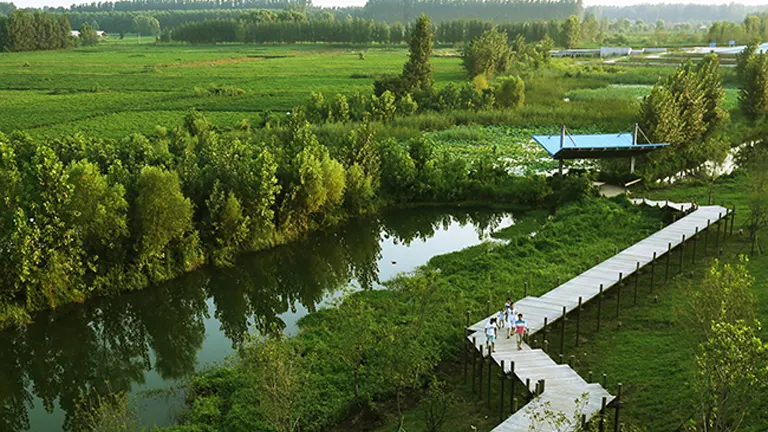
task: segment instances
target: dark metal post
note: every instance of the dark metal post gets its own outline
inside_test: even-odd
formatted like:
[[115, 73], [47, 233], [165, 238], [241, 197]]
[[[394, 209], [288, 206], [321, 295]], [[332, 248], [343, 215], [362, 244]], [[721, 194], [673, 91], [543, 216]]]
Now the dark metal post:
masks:
[[695, 232], [693, 238], [693, 244], [692, 259], [692, 263], [695, 264], [696, 260], [696, 251], [697, 239], [699, 232], [699, 230], [698, 225], [695, 229]]
[[526, 392], [528, 392], [528, 398], [529, 402], [531, 400], [533, 395], [532, 395], [530, 387], [530, 378], [526, 378], [526, 384], [525, 382], [526, 388]]
[[468, 383], [467, 382], [468, 364], [468, 351], [467, 347], [468, 343], [467, 337], [469, 336], [470, 314], [470, 310], [467, 310], [466, 315], [466, 325], [464, 333], [463, 343], [464, 351], [464, 384]]
[[686, 242], [686, 237], [683, 233], [682, 237], [682, 241], [679, 248], [680, 249], [679, 258], [679, 273], [682, 273], [683, 269], [684, 254], [685, 240]]
[[510, 365], [510, 372], [509, 376], [511, 381], [510, 400], [510, 409], [512, 414], [517, 411], [515, 406], [516, 400], [515, 395], [516, 379], [514, 374], [515, 368], [515, 363], [513, 360]]
[[618, 432], [619, 428], [619, 423], [621, 403], [622, 388], [622, 384], [620, 382], [618, 385], [617, 396], [615, 400], [615, 409], [614, 428], [614, 432]]
[[619, 278], [617, 286], [617, 295], [616, 314], [616, 318], [618, 318], [620, 314], [621, 294], [621, 290], [623, 283], [623, 274], [621, 271], [619, 274]]
[[485, 346], [483, 344], [480, 348], [479, 375], [478, 394], [481, 401], [483, 397], [483, 369], [483, 368], [485, 356], [484, 355], [484, 350]]
[[653, 257], [651, 264], [651, 272], [650, 289], [650, 293], [653, 293], [655, 276], [655, 268], [657, 257], [657, 252], [655, 251], [654, 250]]
[[561, 335], [560, 354], [564, 356], [565, 338], [566, 312], [566, 308], [564, 305], [562, 309], [561, 326]]
[[599, 417], [599, 432], [604, 432], [605, 428], [605, 414], [607, 402], [607, 398], [603, 396], [602, 400], [600, 412]]
[[669, 275], [670, 259], [672, 246], [671, 248], [671, 243], [672, 242], [668, 243], [668, 250], [666, 256], [666, 261], [665, 280], [665, 284], [668, 280]]
[[579, 296], [577, 312], [576, 331], [576, 346], [578, 347], [580, 344], [580, 322], [582, 307], [582, 296]]
[[487, 359], [488, 364], [487, 369], [487, 384], [486, 388], [487, 394], [487, 408], [490, 409], [491, 407], [491, 380], [493, 361], [492, 355], [490, 351]]
[[505, 360], [501, 360], [500, 365], [501, 363], [501, 372], [499, 373], [500, 387], [500, 406], [499, 404], [500, 413], [499, 422], [501, 423], [504, 418], [504, 392], [505, 372], [504, 368], [505, 364]]
[[638, 297], [639, 279], [640, 267], [640, 263], [639, 260], [636, 264], [636, 268], [634, 280], [634, 298], [633, 305], [637, 306]]
[[729, 235], [733, 235], [733, 230], [735, 223], [735, 219], [736, 209], [735, 204], [733, 208], [731, 211], [731, 219], [730, 230]]
[[717, 223], [717, 229], [715, 241], [715, 249], [719, 248], [719, 240], [720, 236], [721, 226], [722, 213], [719, 213]]
[[476, 374], [476, 355], [475, 351], [477, 346], [476, 343], [476, 339], [474, 336], [472, 339], [472, 356], [471, 354], [472, 362], [471, 360], [472, 366], [472, 392], [476, 391], [475, 390]]
[[599, 294], [598, 299], [597, 322], [597, 330], [599, 333], [600, 329], [601, 314], [602, 308], [603, 286], [603, 285], [604, 284], [600, 284]]

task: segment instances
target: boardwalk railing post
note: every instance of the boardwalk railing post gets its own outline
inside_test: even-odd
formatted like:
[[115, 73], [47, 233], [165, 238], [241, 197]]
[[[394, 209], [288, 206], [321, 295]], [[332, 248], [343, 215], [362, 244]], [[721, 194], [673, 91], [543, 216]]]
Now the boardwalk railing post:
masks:
[[600, 259], [599, 255], [596, 255], [595, 258], [595, 265], [596, 265], [600, 263]]
[[503, 422], [504, 418], [504, 413], [505, 409], [504, 408], [505, 404], [504, 395], [504, 385], [506, 376], [505, 375], [505, 361], [501, 359], [500, 365], [501, 363], [501, 372], [499, 373], [500, 387], [500, 403], [499, 407], [500, 411], [499, 423]]
[[719, 213], [718, 216], [717, 225], [717, 229], [715, 241], [715, 245], [716, 251], [718, 247], [719, 249], [719, 240], [720, 236], [721, 226], [722, 213]]
[[683, 269], [684, 254], [684, 250], [686, 238], [685, 234], [683, 234], [682, 237], [682, 241], [680, 245], [679, 260], [679, 273], [682, 273]]
[[668, 244], [668, 250], [666, 256], [666, 261], [665, 280], [665, 284], [668, 280], [669, 275], [670, 259], [672, 246], [670, 241]]
[[599, 432], [604, 432], [605, 428], [605, 415], [607, 402], [607, 398], [606, 397], [602, 397], [601, 407], [599, 417]]
[[578, 303], [577, 311], [576, 332], [576, 346], [578, 347], [580, 344], [580, 323], [582, 308], [582, 296], [579, 296]]
[[726, 237], [728, 233], [728, 225], [730, 214], [729, 216], [729, 211], [727, 208], [726, 211], [724, 221], [723, 240], [724, 242], [726, 239]]
[[515, 396], [516, 379], [514, 374], [515, 370], [515, 363], [513, 360], [510, 365], [510, 373], [509, 375], [511, 383], [510, 398], [510, 406], [511, 414], [515, 413], [517, 409], [516, 406], [517, 400]]
[[618, 432], [619, 428], [619, 423], [621, 403], [622, 388], [622, 384], [620, 382], [618, 385], [617, 395], [615, 401], [615, 407], [614, 428], [614, 432]]
[[530, 401], [533, 397], [533, 395], [531, 391], [530, 382], [530, 378], [526, 378], [526, 382], [525, 384], [526, 388], [526, 392], [528, 392], [528, 401]]
[[548, 343], [548, 339], [547, 335], [548, 331], [548, 317], [545, 317], [542, 331], [543, 337], [543, 343], [545, 347], [545, 352], [547, 352], [546, 347]]
[[619, 274], [619, 279], [617, 285], [617, 295], [616, 314], [616, 318], [619, 318], [620, 313], [621, 297], [621, 290], [623, 283], [623, 274], [621, 271]]
[[607, 382], [608, 378], [607, 377], [607, 373], [603, 373], [602, 378], [603, 378], [603, 382], [602, 384], [603, 388], [607, 389]]
[[731, 221], [729, 235], [733, 236], [733, 230], [735, 223], [735, 219], [736, 209], [735, 204], [734, 206], [731, 210]]
[[589, 383], [593, 383], [593, 371], [590, 370], [588, 374], [588, 378], [587, 382]]
[[655, 251], [654, 250], [653, 257], [651, 264], [651, 272], [650, 289], [650, 293], [653, 293], [655, 276], [655, 268], [657, 257], [657, 252]]
[[695, 232], [693, 238], [693, 243], [692, 260], [692, 264], [695, 264], [696, 260], [696, 252], [697, 240], [699, 232], [699, 230], [698, 226], [696, 227], [695, 228]]
[[472, 366], [472, 392], [476, 391], [475, 390], [476, 374], [476, 339], [474, 336], [472, 339], [472, 356], [471, 354], [472, 362], [471, 360]]
[[[468, 364], [468, 341], [467, 339], [470, 333], [469, 331], [470, 321], [470, 312], [471, 311], [467, 310], [466, 315], [466, 324], [464, 336], [462, 343], [462, 345], [464, 348], [464, 384], [468, 383], [467, 382]], [[474, 347], [471, 348], [474, 349]]]
[[490, 316], [491, 314], [491, 302], [490, 298], [487, 302], [487, 316]]
[[600, 329], [601, 314], [602, 308], [603, 288], [603, 284], [600, 284], [598, 299], [597, 320], [597, 330], [599, 333]]
[[528, 295], [528, 291], [529, 283], [527, 282], [525, 282], [524, 287], [524, 297], [527, 297]]
[[705, 230], [704, 249], [704, 256], [708, 255], [708, 240], [711, 222], [711, 220], [707, 218], [707, 224]]
[[487, 384], [486, 388], [487, 396], [486, 401], [487, 399], [487, 408], [490, 409], [491, 407], [491, 380], [493, 361], [492, 354], [489, 352], [487, 359], [488, 364], [487, 367]]
[[561, 337], [560, 352], [561, 356], [564, 355], [565, 340], [566, 310], [567, 310], [565, 305], [562, 309], [561, 326]]
[[588, 427], [587, 418], [586, 414], [582, 414], [581, 417], [581, 429], [582, 431], [586, 431]]
[[636, 268], [634, 280], [634, 296], [633, 305], [637, 306], [638, 297], [639, 281], [640, 265], [640, 261], [636, 262]]
[[482, 400], [483, 396], [483, 368], [485, 357], [484, 353], [485, 349], [485, 345], [481, 345], [480, 349], [479, 370], [478, 391], [479, 399]]

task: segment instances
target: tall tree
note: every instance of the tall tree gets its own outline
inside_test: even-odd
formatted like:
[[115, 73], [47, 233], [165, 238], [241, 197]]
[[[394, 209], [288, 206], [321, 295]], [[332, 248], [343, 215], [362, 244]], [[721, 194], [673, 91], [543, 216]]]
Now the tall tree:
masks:
[[415, 94], [428, 94], [432, 92], [434, 84], [433, 70], [430, 58], [432, 53], [433, 45], [433, 36], [430, 18], [423, 13], [416, 22], [411, 31], [409, 43], [409, 60], [404, 66], [402, 76], [405, 87], [407, 93]]

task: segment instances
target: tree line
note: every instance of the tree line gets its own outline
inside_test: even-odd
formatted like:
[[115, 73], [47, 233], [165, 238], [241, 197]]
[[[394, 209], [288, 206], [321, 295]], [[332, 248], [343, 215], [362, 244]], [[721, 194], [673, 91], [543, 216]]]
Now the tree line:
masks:
[[56, 11], [83, 12], [114, 11], [180, 11], [226, 9], [304, 9], [310, 6], [312, 2], [305, 0], [235, 0], [231, 1], [211, 0], [119, 0], [112, 2], [97, 2], [74, 4], [68, 8], [58, 7]]
[[16, 10], [7, 17], [0, 15], [0, 51], [19, 51], [52, 50], [73, 47], [76, 41], [71, 35], [71, 26], [66, 15], [56, 15], [37, 11], [31, 14], [21, 10]]
[[745, 18], [739, 23], [728, 21], [720, 21], [712, 23], [707, 32], [707, 37], [709, 42], [714, 42], [721, 45], [727, 44], [731, 41], [735, 41], [742, 44], [755, 40], [768, 41], [768, 13], [762, 13], [764, 14], [750, 15]]
[[646, 22], [656, 22], [660, 19], [672, 23], [683, 23], [687, 22], [698, 23], [708, 23], [716, 19], [724, 21], [739, 22], [746, 16], [758, 12], [768, 12], [768, 6], [760, 5], [747, 5], [733, 2], [728, 4], [697, 4], [675, 3], [652, 4], [648, 3], [626, 6], [614, 6], [606, 5], [590, 6], [586, 8], [586, 13], [593, 13], [598, 19], [607, 18], [613, 20], [621, 20], [626, 18], [632, 21], [639, 20]]
[[409, 22], [417, 18], [423, 13], [431, 17], [436, 22], [461, 19], [473, 19], [486, 20], [498, 23], [505, 22], [519, 22], [543, 20], [555, 20], [564, 19], [572, 15], [582, 16], [583, 10], [581, 0], [559, 0], [555, 1], [539, 0], [528, 1], [520, 0], [494, 0], [490, 1], [468, 0], [456, 1], [434, 0], [368, 0], [366, 4], [362, 9], [362, 16], [379, 21], [394, 22]]

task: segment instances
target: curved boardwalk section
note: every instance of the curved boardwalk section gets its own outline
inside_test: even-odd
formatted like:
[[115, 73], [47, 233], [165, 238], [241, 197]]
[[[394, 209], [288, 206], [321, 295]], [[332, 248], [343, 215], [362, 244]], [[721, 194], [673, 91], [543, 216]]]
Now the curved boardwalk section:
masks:
[[[529, 296], [515, 302], [516, 309], [523, 313], [531, 335], [543, 329], [546, 321], [551, 324], [570, 312], [600, 295], [601, 291], [607, 291], [618, 283], [671, 251], [723, 219], [727, 222], [731, 210], [718, 206], [706, 206], [698, 207], [694, 204], [634, 199], [633, 203], [661, 207], [667, 207], [688, 214], [677, 221], [539, 297]], [[537, 383], [544, 379], [544, 390], [533, 401], [538, 404], [549, 402], [549, 411], [564, 413], [570, 419], [576, 410], [575, 400], [586, 393], [588, 398], [581, 410], [588, 420], [601, 410], [604, 398], [608, 404], [615, 398], [599, 384], [587, 382], [567, 365], [558, 364], [544, 351], [524, 345], [523, 350], [518, 352], [514, 337], [509, 339], [500, 332], [492, 358], [498, 367], [503, 365], [505, 373], [513, 372], [522, 383], [530, 382], [529, 391], [534, 391]], [[532, 421], [525, 409], [520, 409], [492, 430], [496, 432], [528, 431]], [[484, 328], [490, 316], [467, 328], [469, 343], [475, 342], [475, 348], [483, 354], [485, 346]], [[550, 426], [538, 424], [537, 430], [548, 431]]]

